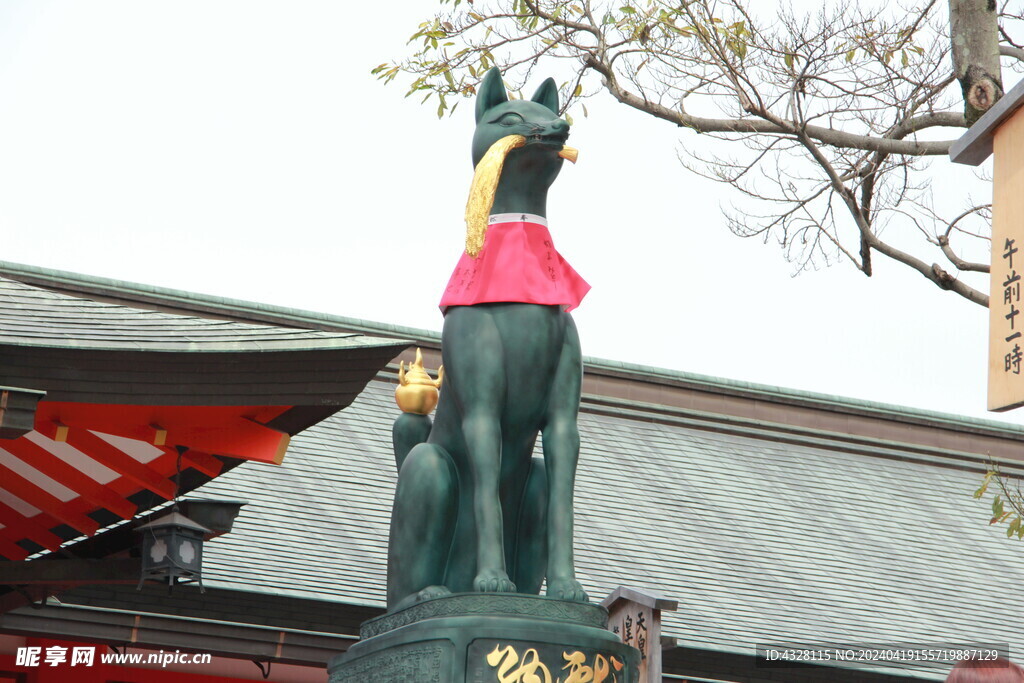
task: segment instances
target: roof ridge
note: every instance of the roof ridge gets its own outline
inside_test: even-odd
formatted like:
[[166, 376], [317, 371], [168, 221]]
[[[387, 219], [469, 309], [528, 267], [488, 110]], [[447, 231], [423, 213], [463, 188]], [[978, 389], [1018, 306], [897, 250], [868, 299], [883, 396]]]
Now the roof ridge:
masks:
[[35, 283], [12, 278], [8, 272], [0, 274], [0, 294], [6, 304], [0, 308], [0, 345], [11, 347], [38, 347], [105, 351], [228, 352], [315, 351], [348, 348], [387, 347], [404, 348], [408, 342], [391, 338], [378, 338], [347, 330], [328, 330], [295, 326], [283, 326], [260, 320], [233, 320], [206, 316], [187, 309], [182, 313], [145, 307], [145, 301], [129, 299], [127, 303], [86, 298], [89, 294], [67, 288], [47, 289]]
[[585, 356], [584, 361], [588, 367], [611, 375], [642, 376], [674, 383], [679, 382], [697, 388], [724, 390], [728, 393], [761, 395], [767, 398], [783, 399], [788, 403], [845, 412], [853, 412], [891, 419], [898, 418], [951, 428], [971, 427], [985, 431], [993, 431], [1024, 436], [1024, 425], [998, 421], [869, 400], [802, 390], [662, 368]]
[[[328, 324], [334, 326], [345, 326], [360, 333], [365, 329], [370, 334], [395, 334], [402, 338], [411, 337], [441, 340], [439, 332], [341, 316], [256, 302], [120, 280], [97, 276], [0, 261], [0, 276], [30, 284], [47, 283], [52, 286], [65, 287], [100, 293], [134, 296], [159, 303], [199, 306], [234, 312], [291, 318], [296, 322]], [[246, 323], [256, 325], [262, 323]]]

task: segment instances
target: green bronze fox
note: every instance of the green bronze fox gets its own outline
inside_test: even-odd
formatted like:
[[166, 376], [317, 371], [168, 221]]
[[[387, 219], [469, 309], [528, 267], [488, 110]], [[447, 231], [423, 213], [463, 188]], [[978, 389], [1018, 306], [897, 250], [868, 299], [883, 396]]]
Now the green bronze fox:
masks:
[[[558, 115], [558, 91], [553, 79], [546, 79], [531, 100], [509, 100], [499, 71], [493, 68], [482, 82], [476, 102], [476, 129], [471, 150], [475, 166], [498, 141], [515, 134], [525, 138], [507, 154], [494, 194], [490, 223], [480, 254], [464, 254], [441, 301], [445, 314], [441, 343], [445, 377], [434, 422], [423, 416], [403, 414], [394, 427], [395, 454], [399, 469], [389, 545], [388, 611], [458, 591], [539, 593], [546, 579], [548, 597], [585, 602], [588, 598], [575, 575], [573, 552], [573, 488], [579, 450], [577, 422], [583, 366], [577, 332], [569, 312], [589, 288], [553, 249], [545, 222], [547, 192], [564, 163], [560, 155], [570, 128]], [[532, 457], [538, 433], [542, 435], [543, 458]]]

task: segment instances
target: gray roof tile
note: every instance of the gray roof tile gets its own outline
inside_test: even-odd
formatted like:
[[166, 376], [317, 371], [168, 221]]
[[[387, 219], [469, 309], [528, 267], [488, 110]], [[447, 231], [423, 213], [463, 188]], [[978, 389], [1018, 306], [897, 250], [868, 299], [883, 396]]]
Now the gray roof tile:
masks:
[[356, 334], [244, 323], [201, 317], [179, 315], [74, 297], [0, 277], [0, 345], [160, 351], [263, 351], [346, 348], [364, 346], [394, 346], [393, 341]]

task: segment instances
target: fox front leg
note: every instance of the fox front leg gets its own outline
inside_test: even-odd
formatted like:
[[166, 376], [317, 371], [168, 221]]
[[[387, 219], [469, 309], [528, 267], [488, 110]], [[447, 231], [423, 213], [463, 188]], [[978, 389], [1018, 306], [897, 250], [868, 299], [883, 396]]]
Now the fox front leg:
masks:
[[573, 503], [574, 483], [580, 443], [577, 421], [582, 379], [582, 360], [576, 328], [568, 314], [563, 314], [567, 317], [565, 337], [552, 388], [547, 420], [543, 430], [543, 450], [548, 483], [547, 535], [548, 549], [547, 596], [586, 603], [589, 597], [575, 577], [573, 549]]
[[501, 420], [506, 394], [506, 383], [501, 336], [489, 310], [483, 306], [454, 306], [446, 314], [442, 338], [442, 345], [448, 390], [453, 394], [461, 416], [461, 429], [466, 449], [465, 458], [473, 497], [472, 508], [476, 529], [476, 573], [473, 583], [473, 590], [484, 592], [513, 592], [517, 589], [508, 576], [504, 554], [503, 525], [500, 490], [501, 445], [502, 441]]

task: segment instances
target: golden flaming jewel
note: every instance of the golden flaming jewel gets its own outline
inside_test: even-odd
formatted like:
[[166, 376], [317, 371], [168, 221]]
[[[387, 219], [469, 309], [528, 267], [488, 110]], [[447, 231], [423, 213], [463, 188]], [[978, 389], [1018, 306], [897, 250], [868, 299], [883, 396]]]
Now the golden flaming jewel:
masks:
[[[521, 135], [511, 135], [500, 139], [490, 147], [475, 169], [465, 214], [467, 228], [466, 239], [466, 253], [475, 258], [479, 253], [483, 246], [491, 209], [493, 205], [497, 187], [505, 159], [511, 150], [525, 145], [527, 139]], [[578, 158], [578, 149], [565, 146], [557, 153], [560, 157], [575, 164]]]
[[403, 412], [427, 415], [431, 412], [438, 402], [438, 390], [442, 384], [444, 372], [443, 366], [439, 367], [437, 380], [432, 379], [424, 368], [421, 350], [417, 348], [414, 362], [409, 364], [407, 372], [404, 361], [400, 361], [399, 370], [399, 385], [396, 389], [396, 401]]

